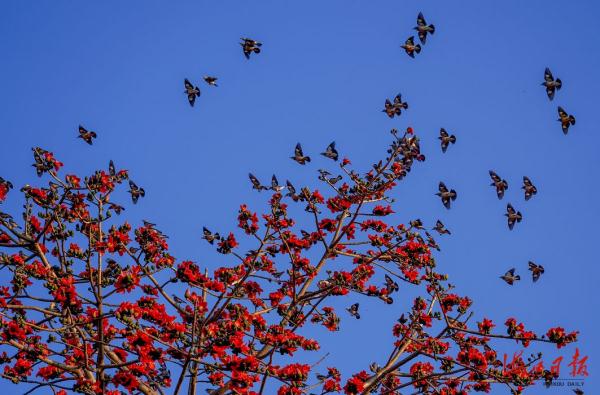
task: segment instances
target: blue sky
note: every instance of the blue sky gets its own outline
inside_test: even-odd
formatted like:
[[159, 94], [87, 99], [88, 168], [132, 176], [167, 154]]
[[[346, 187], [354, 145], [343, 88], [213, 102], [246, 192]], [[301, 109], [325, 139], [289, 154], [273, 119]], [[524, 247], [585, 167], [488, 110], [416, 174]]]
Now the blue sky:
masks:
[[[38, 145], [55, 152], [70, 171], [85, 173], [104, 165], [111, 159], [131, 172], [133, 179], [146, 189], [147, 197], [126, 212], [132, 222], [149, 219], [169, 235], [173, 254], [212, 267], [225, 261], [200, 240], [202, 224], [223, 231], [234, 228], [238, 204], [247, 203], [259, 211], [265, 197], [249, 192], [248, 170], [266, 181], [273, 172], [298, 184], [315, 183], [316, 169], [328, 163], [320, 159], [302, 169], [288, 158], [298, 140], [314, 158], [333, 139], [358, 169], [364, 169], [384, 155], [391, 127], [413, 126], [421, 138], [427, 162], [417, 165], [396, 193], [398, 222], [419, 217], [430, 225], [441, 218], [454, 235], [438, 239], [443, 251], [436, 254], [438, 264], [462, 293], [475, 299], [474, 311], [498, 320], [514, 315], [539, 332], [557, 323], [581, 331], [580, 351], [589, 356], [587, 392], [600, 388], [595, 368], [600, 343], [597, 337], [600, 301], [594, 290], [600, 271], [596, 257], [600, 155], [596, 120], [600, 62], [600, 5], [593, 1], [426, 1], [369, 2], [350, 0], [287, 2], [273, 0], [258, 2], [141, 1], [67, 2], [5, 2], [0, 5], [0, 175], [19, 186], [34, 180], [30, 147]], [[401, 308], [366, 304], [361, 322], [346, 320], [343, 332], [324, 338], [332, 352], [326, 364], [341, 366], [347, 372], [363, 369], [389, 347], [389, 328]], [[410, 34], [419, 10], [437, 29], [416, 59], [409, 59], [399, 47]], [[385, 99], [400, 92], [411, 107], [398, 119], [390, 120], [381, 111]], [[563, 88], [550, 103], [541, 85], [546, 65], [563, 81]], [[451, 211], [444, 209], [434, 194], [441, 179], [460, 194]], [[237, 41], [244, 35], [264, 42], [263, 52], [248, 61], [242, 55]], [[503, 201], [498, 201], [489, 183], [489, 169], [494, 169], [511, 184]], [[187, 104], [181, 83], [187, 77], [203, 89], [194, 109]], [[577, 117], [577, 123], [565, 137], [556, 119], [558, 104]], [[524, 221], [509, 232], [503, 215], [507, 201], [523, 213]], [[526, 203], [519, 188], [522, 175], [528, 175], [538, 187], [538, 195]], [[100, 133], [92, 148], [75, 139], [79, 123]], [[457, 136], [457, 143], [442, 155], [437, 139], [440, 126]], [[511, 288], [497, 278], [511, 266], [527, 279]], [[544, 265], [547, 273], [533, 285], [526, 270], [528, 259]], [[220, 78], [218, 89], [199, 84], [206, 73]], [[547, 358], [572, 356], [574, 346], [562, 351], [550, 350]], [[566, 389], [534, 390], [530, 393], [565, 393]], [[372, 334], [375, 343], [355, 341]], [[374, 319], [384, 323], [373, 327]]]

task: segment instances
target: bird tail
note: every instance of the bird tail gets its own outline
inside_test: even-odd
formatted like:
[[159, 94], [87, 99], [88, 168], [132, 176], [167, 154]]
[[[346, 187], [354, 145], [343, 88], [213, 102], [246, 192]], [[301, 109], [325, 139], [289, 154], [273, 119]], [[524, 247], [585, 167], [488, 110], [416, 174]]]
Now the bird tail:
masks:
[[575, 125], [576, 120], [574, 116], [572, 114], [569, 118], [569, 121], [571, 125]]
[[520, 211], [518, 211], [517, 214], [517, 221], [519, 224], [522, 220], [522, 215]]
[[311, 159], [308, 155], [305, 160], [308, 162], [311, 162]]
[[560, 90], [562, 86], [562, 82], [561, 80], [557, 78], [556, 80], [557, 86], [555, 87], [559, 90]]
[[415, 47], [415, 51], [418, 55], [421, 51], [421, 47], [420, 44], [417, 44]]
[[402, 105], [402, 106], [404, 109], [408, 109], [408, 103], [406, 102], [405, 101]]
[[435, 26], [432, 24], [430, 24], [429, 28], [430, 26], [431, 30], [430, 33], [433, 34], [435, 33]]
[[455, 144], [456, 140], [456, 138], [453, 134], [450, 138], [450, 142], [453, 144]]
[[519, 279], [520, 281], [520, 275], [516, 275], [514, 278], [514, 280], [518, 281]]
[[452, 195], [451, 198], [454, 202], [455, 199], [456, 201], [457, 195], [456, 191], [452, 189], [451, 192]]

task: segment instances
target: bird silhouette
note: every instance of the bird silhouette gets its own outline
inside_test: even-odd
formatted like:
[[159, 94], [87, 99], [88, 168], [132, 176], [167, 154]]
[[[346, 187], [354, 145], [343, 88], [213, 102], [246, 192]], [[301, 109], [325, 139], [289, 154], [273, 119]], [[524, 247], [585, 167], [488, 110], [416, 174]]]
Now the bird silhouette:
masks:
[[410, 36], [401, 47], [405, 50], [405, 51], [411, 58], [415, 58], [415, 53], [419, 54], [421, 51], [421, 46], [418, 44], [415, 45], [414, 40], [414, 36]]
[[498, 199], [502, 199], [506, 190], [508, 189], [508, 182], [504, 179], [503, 179], [496, 173], [492, 170], [489, 170], [489, 174], [492, 180], [492, 182], [490, 185], [495, 187], [497, 193]]
[[435, 32], [435, 26], [432, 24], [428, 25], [422, 13], [420, 12], [417, 17], [417, 26], [412, 29], [416, 30], [418, 32], [418, 36], [422, 44], [426, 44], [427, 34], [429, 33], [433, 35]]
[[456, 191], [452, 189], [450, 191], [443, 182], [440, 182], [438, 187], [439, 191], [439, 192], [435, 194], [440, 197], [444, 206], [448, 209], [450, 209], [451, 205], [451, 201], [452, 201], [456, 200], [457, 196], [457, 195]]
[[195, 86], [186, 78], [184, 81], [185, 90], [184, 92], [187, 96], [189, 104], [193, 107], [195, 103], [196, 97], [200, 97], [201, 93], [200, 89], [196, 86]]
[[444, 152], [445, 153], [450, 143], [455, 145], [456, 139], [455, 135], [449, 135], [449, 133], [443, 128], [440, 129], [440, 134], [439, 139], [441, 143], [442, 152]]
[[324, 152], [320, 154], [324, 156], [335, 161], [339, 160], [338, 159], [338, 153], [335, 147], [335, 141], [329, 144], [329, 145]]
[[515, 281], [519, 281], [520, 280], [520, 276], [519, 275], [515, 275], [515, 268], [512, 268], [506, 272], [503, 276], [500, 276], [500, 278], [510, 285], [513, 285]]
[[97, 136], [96, 132], [92, 131], [89, 131], [83, 127], [84, 126], [79, 125], [78, 130], [79, 134], [78, 138], [80, 138], [84, 140], [87, 144], [92, 145], [93, 143], [93, 138], [94, 140]]
[[558, 120], [561, 124], [562, 129], [564, 134], [567, 135], [569, 130], [569, 126], [575, 125], [576, 121], [575, 117], [574, 116], [569, 114], [560, 106], [558, 106], [558, 110], [559, 118]]
[[547, 66], [544, 73], [544, 82], [540, 85], [545, 86], [547, 95], [550, 100], [553, 100], [556, 90], [560, 90], [562, 86], [562, 81], [559, 79], [554, 79], [552, 73]]

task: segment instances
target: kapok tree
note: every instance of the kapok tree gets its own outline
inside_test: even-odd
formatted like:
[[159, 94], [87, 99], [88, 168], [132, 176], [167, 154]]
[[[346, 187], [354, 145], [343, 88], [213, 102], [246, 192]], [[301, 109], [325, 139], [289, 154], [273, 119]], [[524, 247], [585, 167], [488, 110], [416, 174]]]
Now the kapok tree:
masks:
[[[215, 394], [262, 394], [277, 391], [278, 395], [318, 393], [371, 394], [399, 394], [404, 388], [422, 393], [465, 394], [474, 391], [488, 391], [493, 384], [507, 385], [515, 395], [541, 378], [550, 383], [554, 374], [544, 369], [536, 352], [529, 360], [518, 357], [504, 367], [496, 347], [503, 339], [526, 349], [536, 342], [554, 342], [559, 348], [576, 340], [576, 334], [554, 326], [544, 335], [536, 335], [512, 317], [497, 325], [487, 318], [474, 318], [469, 297], [457, 295], [439, 270], [429, 248], [436, 242], [422, 237], [418, 222], [408, 226], [387, 221], [395, 211], [388, 194], [410, 171], [413, 163], [425, 160], [411, 128], [401, 135], [397, 131], [385, 157], [364, 174], [353, 171], [349, 159], [343, 159], [336, 171], [342, 178], [319, 176], [326, 194], [313, 187], [275, 189], [261, 217], [244, 204], [238, 211], [238, 231], [218, 233], [205, 229], [203, 237], [231, 262], [210, 273], [192, 261], [179, 260], [169, 254], [166, 237], [151, 222], [135, 227], [120, 218], [123, 207], [111, 200], [112, 193], [129, 179], [127, 171], [110, 166], [84, 178], [72, 174], [60, 175], [63, 165], [51, 153], [40, 148], [33, 149], [37, 175], [48, 178], [46, 186], [23, 186], [24, 210], [20, 218], [0, 211], [0, 339], [2, 376], [15, 383], [30, 383], [29, 392], [103, 394], [196, 394], [199, 390]], [[298, 333], [305, 326], [322, 326], [333, 332], [341, 329], [340, 316], [329, 304], [333, 298], [346, 298], [349, 305], [354, 294], [367, 295], [387, 304], [417, 292], [409, 310], [397, 313], [398, 320], [391, 330], [395, 339], [387, 356], [378, 361], [364, 361], [364, 371], [341, 373], [337, 368], [297, 363], [297, 353], [328, 347]], [[312, 228], [300, 230], [291, 214], [293, 204], [298, 206]], [[9, 197], [13, 185], [0, 178], [0, 203]], [[255, 247], [242, 252], [236, 237], [245, 236]], [[132, 183], [130, 192], [135, 202], [144, 192]]]

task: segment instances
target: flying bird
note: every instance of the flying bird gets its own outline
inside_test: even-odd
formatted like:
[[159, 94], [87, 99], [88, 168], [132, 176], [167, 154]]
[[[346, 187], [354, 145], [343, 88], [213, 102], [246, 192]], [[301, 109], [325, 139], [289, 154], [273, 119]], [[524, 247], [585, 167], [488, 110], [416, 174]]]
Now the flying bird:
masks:
[[337, 162], [338, 158], [338, 153], [335, 147], [335, 141], [331, 143], [330, 144], [326, 149], [325, 152], [321, 153], [321, 155], [322, 155]]
[[217, 83], [216, 82], [218, 78], [217, 77], [209, 76], [204, 76], [203, 78], [205, 82], [209, 85], [213, 86], [218, 87]]
[[497, 193], [498, 199], [502, 199], [506, 190], [508, 189], [508, 182], [504, 179], [503, 179], [496, 173], [492, 170], [489, 170], [489, 174], [493, 182], [489, 185], [495, 187]]
[[529, 268], [529, 269], [532, 273], [532, 276], [533, 282], [537, 282], [542, 274], [544, 273], [544, 268], [542, 265], [538, 265], [531, 261], [528, 262]]
[[419, 38], [422, 44], [426, 43], [427, 34], [430, 33], [433, 35], [435, 31], [435, 26], [432, 24], [428, 25], [421, 11], [418, 15], [417, 20], [417, 26], [413, 28], [415, 29], [418, 33]]
[[431, 229], [438, 231], [437, 232], [441, 235], [446, 234], [450, 235], [451, 233], [440, 220], [437, 220], [435, 227]]
[[280, 192], [286, 187], [279, 185], [279, 184], [278, 180], [274, 174], [273, 173], [271, 184], [271, 190], [275, 191], [276, 192]]
[[359, 308], [359, 303], [355, 303], [350, 306], [350, 307], [346, 309], [349, 313], [357, 319], [360, 319]]
[[526, 176], [524, 176], [523, 179], [523, 184], [522, 189], [524, 190], [525, 194], [525, 200], [528, 201], [532, 196], [537, 194], [537, 189], [533, 184], [531, 180]]
[[262, 185], [258, 179], [251, 173], [249, 173], [249, 178], [252, 184], [254, 190], [255, 189], [259, 191], [259, 192], [262, 190], [267, 190], [268, 188]]
[[513, 268], [509, 270], [502, 276], [499, 277], [509, 285], [513, 285], [515, 281], [519, 281], [520, 280], [520, 276], [519, 275], [515, 275], [515, 268]]
[[413, 58], [415, 57], [415, 53], [419, 54], [421, 51], [421, 46], [418, 44], [414, 45], [414, 36], [410, 36], [405, 42], [403, 46], [402, 44], [401, 46], [410, 57]]
[[452, 201], [456, 200], [457, 196], [457, 195], [456, 191], [452, 189], [450, 191], [443, 182], [440, 182], [438, 187], [439, 191], [439, 192], [435, 194], [440, 197], [444, 206], [448, 209], [450, 209], [451, 204], [451, 200]]
[[440, 129], [440, 133], [439, 140], [441, 141], [441, 145], [442, 151], [443, 152], [445, 153], [450, 143], [455, 144], [456, 140], [456, 139], [455, 135], [449, 135], [449, 133], [443, 128]]
[[402, 102], [401, 94], [397, 94], [394, 99], [393, 102], [386, 98], [382, 112], [385, 112], [390, 118], [401, 115], [402, 109], [408, 109], [408, 102]]
[[220, 237], [219, 233], [215, 233], [213, 234], [210, 230], [205, 227], [203, 227], [203, 239], [207, 240], [211, 245], [215, 243], [213, 242], [220, 239]]
[[312, 160], [309, 156], [305, 156], [303, 152], [303, 150], [300, 143], [297, 143], [295, 149], [294, 154], [295, 155], [290, 158], [292, 159], [301, 165], [303, 165]]
[[200, 89], [196, 86], [195, 86], [186, 78], [184, 81], [185, 91], [184, 93], [186, 94], [188, 98], [189, 103], [193, 108], [196, 98], [200, 97], [201, 93]]
[[288, 180], [286, 180], [286, 187], [288, 191], [286, 194], [286, 196], [291, 197], [293, 201], [298, 201], [300, 198], [300, 196], [298, 195], [296, 190], [293, 184]]
[[80, 124], [78, 128], [79, 134], [78, 138], [80, 138], [84, 140], [87, 144], [92, 145], [93, 143], [93, 139], [97, 138], [97, 134], [93, 131], [89, 131], [82, 126]]
[[240, 44], [242, 47], [244, 55], [248, 60], [249, 58], [252, 53], [258, 54], [262, 51], [261, 50], [262, 43], [259, 42], [255, 40], [248, 38], [241, 38], [242, 42]]
[[569, 128], [571, 125], [575, 125], [576, 121], [575, 117], [574, 116], [569, 114], [560, 106], [558, 106], [558, 111], [559, 117], [558, 121], [561, 122], [562, 129], [564, 134], [567, 135]]
[[516, 222], [520, 223], [522, 220], [522, 215], [520, 211], [516, 211], [510, 203], [508, 203], [507, 206], [507, 213], [504, 215], [507, 217], [508, 225], [509, 229], [512, 230]]
[[398, 285], [389, 275], [385, 274], [385, 279], [386, 287], [388, 294], [390, 294], [394, 292], [399, 290], [399, 286]]
[[129, 184], [130, 188], [129, 192], [131, 195], [132, 201], [135, 205], [136, 204], [139, 198], [145, 196], [145, 191], [144, 189], [139, 187], [131, 180], [129, 180]]
[[560, 90], [562, 86], [562, 81], [558, 78], [554, 79], [550, 69], [546, 67], [544, 73], [544, 81], [541, 85], [545, 86], [547, 95], [550, 100], [553, 100], [556, 90]]

